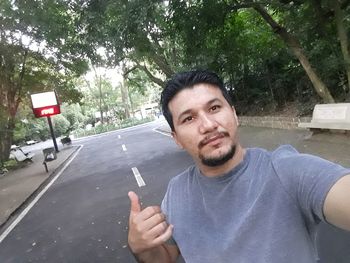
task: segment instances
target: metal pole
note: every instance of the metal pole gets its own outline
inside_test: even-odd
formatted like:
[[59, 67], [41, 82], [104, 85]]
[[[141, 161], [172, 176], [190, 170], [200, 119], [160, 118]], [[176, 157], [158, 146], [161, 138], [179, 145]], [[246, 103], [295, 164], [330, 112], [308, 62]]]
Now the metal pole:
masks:
[[49, 126], [51, 134], [52, 139], [53, 141], [54, 147], [56, 152], [59, 152], [55, 136], [52, 124], [51, 117], [49, 116], [47, 116]]

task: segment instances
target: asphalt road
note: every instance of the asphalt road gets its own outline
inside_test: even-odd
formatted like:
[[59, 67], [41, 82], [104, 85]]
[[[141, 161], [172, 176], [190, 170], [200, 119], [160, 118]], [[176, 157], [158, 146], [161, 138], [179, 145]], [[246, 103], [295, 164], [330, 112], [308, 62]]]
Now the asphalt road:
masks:
[[[82, 140], [75, 142], [84, 145], [76, 157], [53, 185], [0, 245], [0, 263], [17, 262], [135, 262], [127, 247], [127, 232], [129, 209], [128, 191], [132, 190], [140, 195], [143, 206], [160, 204], [169, 180], [193, 162], [188, 155], [177, 147], [169, 137], [153, 131], [160, 123], [153, 123], [141, 127], [128, 129]], [[303, 139], [309, 134], [303, 132], [243, 127], [240, 131], [242, 141], [244, 146], [260, 146], [270, 149], [284, 143], [292, 144], [301, 151], [315, 153], [331, 160], [350, 166], [348, 151], [350, 147], [340, 138], [338, 143], [337, 136], [326, 137], [316, 136], [308, 140]], [[322, 263], [334, 262], [341, 263], [350, 262], [350, 234], [326, 225], [321, 225], [318, 242]], [[132, 171], [133, 166], [138, 169], [146, 185], [139, 187]]]
[[[165, 192], [168, 181], [192, 162], [185, 152], [179, 150], [169, 137], [153, 131], [157, 124], [152, 124], [145, 127], [129, 129], [83, 140], [78, 141], [83, 147], [77, 156], [60, 177], [0, 245], [0, 262], [123, 262], [135, 262], [127, 247], [127, 230], [129, 210], [129, 200], [126, 193], [131, 190], [139, 194], [144, 206], [159, 204]], [[139, 187], [132, 171], [133, 166], [137, 168], [147, 186]]]

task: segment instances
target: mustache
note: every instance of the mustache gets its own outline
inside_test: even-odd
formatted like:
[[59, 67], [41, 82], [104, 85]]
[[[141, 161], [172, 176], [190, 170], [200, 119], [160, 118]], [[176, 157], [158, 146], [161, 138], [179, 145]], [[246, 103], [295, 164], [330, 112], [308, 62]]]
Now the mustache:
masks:
[[204, 139], [199, 142], [198, 147], [200, 149], [210, 142], [213, 138], [218, 138], [229, 137], [229, 133], [225, 131], [219, 131], [217, 132], [216, 132], [206, 135]]

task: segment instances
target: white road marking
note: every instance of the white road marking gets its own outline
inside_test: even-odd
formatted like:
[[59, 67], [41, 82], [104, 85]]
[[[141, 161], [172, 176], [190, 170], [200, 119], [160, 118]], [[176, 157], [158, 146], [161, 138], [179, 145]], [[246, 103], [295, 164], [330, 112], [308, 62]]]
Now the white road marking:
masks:
[[45, 193], [58, 178], [64, 171], [74, 159], [82, 148], [84, 148], [82, 144], [79, 149], [77, 151], [73, 156], [64, 166], [52, 180], [45, 187], [32, 201], [20, 214], [12, 223], [0, 236], [0, 244], [7, 236], [20, 222], [24, 217]]
[[122, 146], [123, 151], [127, 151], [127, 149], [124, 143]]
[[118, 135], [118, 139], [121, 139], [121, 135]]
[[132, 170], [136, 180], [139, 187], [145, 186], [146, 185], [140, 173], [136, 167], [132, 167]]
[[164, 132], [163, 132], [159, 130], [156, 129], [158, 128], [155, 128], [152, 130], [163, 135], [170, 137], [172, 137], [171, 134]]

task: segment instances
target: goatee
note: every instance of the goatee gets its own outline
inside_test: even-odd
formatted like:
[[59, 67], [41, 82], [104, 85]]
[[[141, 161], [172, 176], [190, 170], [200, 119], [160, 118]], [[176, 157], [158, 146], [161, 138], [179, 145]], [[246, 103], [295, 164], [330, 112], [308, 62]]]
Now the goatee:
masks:
[[200, 154], [199, 157], [204, 165], [211, 167], [214, 167], [219, 166], [224, 164], [231, 159], [232, 159], [235, 154], [236, 150], [236, 145], [232, 145], [230, 149], [227, 153], [217, 157], [213, 158], [207, 158]]

